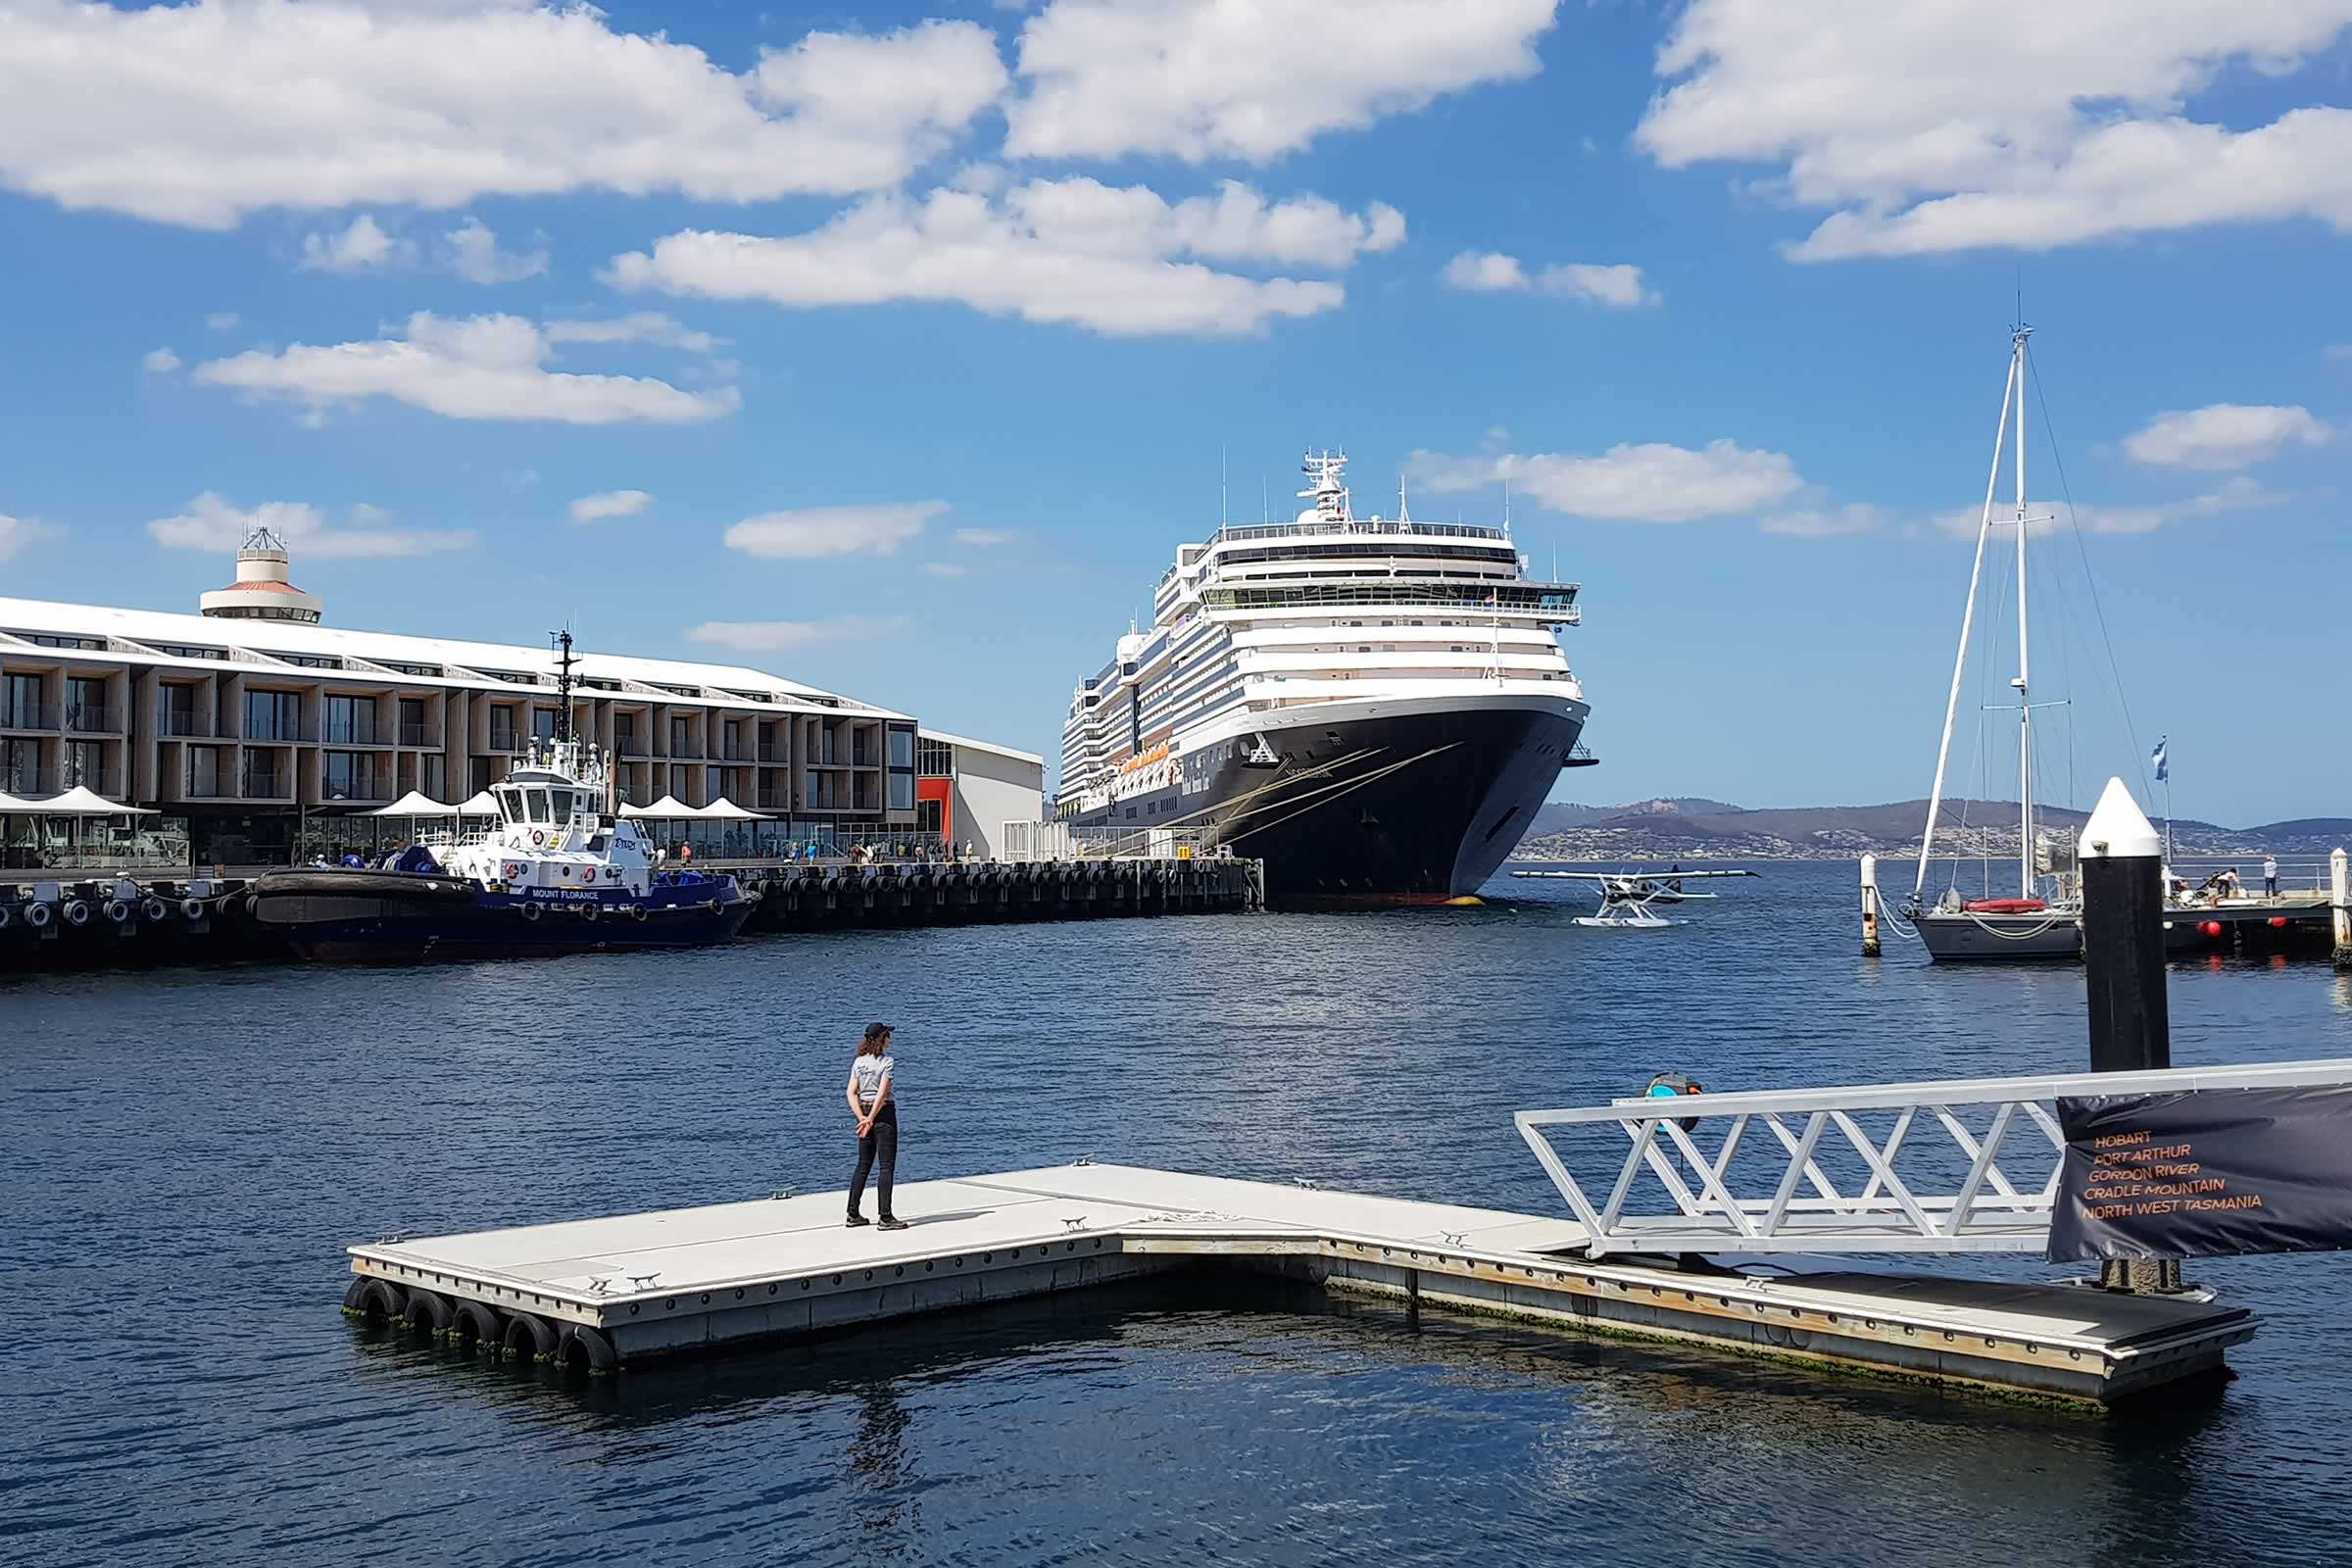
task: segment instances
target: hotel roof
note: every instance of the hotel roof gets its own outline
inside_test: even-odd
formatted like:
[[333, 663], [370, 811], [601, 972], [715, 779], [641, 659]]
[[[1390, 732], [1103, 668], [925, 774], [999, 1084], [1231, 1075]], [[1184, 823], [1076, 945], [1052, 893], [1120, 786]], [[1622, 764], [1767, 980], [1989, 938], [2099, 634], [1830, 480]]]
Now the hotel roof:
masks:
[[[426, 683], [510, 691], [554, 689], [554, 655], [550, 649], [347, 629], [287, 621], [239, 619], [0, 597], [0, 652], [28, 649], [50, 659], [73, 653], [32, 642], [31, 637], [61, 637], [105, 643], [93, 656], [153, 666], [219, 671], [224, 662], [252, 671], [277, 669], [317, 679], [318, 668], [301, 661], [334, 658], [344, 672], [383, 684]], [[773, 706], [790, 710], [854, 712], [868, 717], [905, 719], [910, 716], [748, 667], [589, 653], [578, 655], [576, 678], [618, 685], [593, 688], [597, 696], [635, 695], [665, 703], [702, 703], [715, 707]], [[434, 665], [444, 673], [425, 677], [394, 665]], [[190, 648], [219, 652], [192, 656], [172, 651]]]

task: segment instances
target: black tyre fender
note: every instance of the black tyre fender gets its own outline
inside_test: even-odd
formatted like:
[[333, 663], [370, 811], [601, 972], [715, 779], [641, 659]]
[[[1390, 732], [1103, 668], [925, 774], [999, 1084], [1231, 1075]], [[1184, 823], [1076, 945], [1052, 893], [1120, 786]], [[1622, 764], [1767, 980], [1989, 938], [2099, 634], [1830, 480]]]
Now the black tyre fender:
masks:
[[541, 1361], [552, 1359], [557, 1349], [558, 1336], [554, 1328], [542, 1318], [528, 1312], [513, 1311], [508, 1314], [499, 1345], [506, 1357]]
[[358, 1281], [355, 1293], [347, 1293], [347, 1302], [356, 1294], [358, 1307], [368, 1320], [399, 1321], [405, 1313], [405, 1292], [402, 1287], [385, 1280], [370, 1278]]
[[407, 1294], [405, 1319], [412, 1332], [428, 1331], [438, 1336], [450, 1329], [454, 1316], [450, 1301], [433, 1292], [412, 1287]]
[[496, 1311], [485, 1304], [474, 1300], [461, 1300], [454, 1306], [451, 1336], [460, 1344], [468, 1348], [497, 1349], [503, 1343], [503, 1326]]
[[523, 919], [530, 922], [535, 922], [541, 918], [541, 906], [535, 902], [526, 902], [519, 906], [519, 911]]
[[367, 1314], [367, 1297], [371, 1281], [363, 1276], [354, 1278], [347, 1290], [341, 1304], [341, 1310], [345, 1316], [355, 1319], [364, 1319]]
[[638, 904], [631, 907], [631, 917], [638, 923], [643, 924], [649, 917], [649, 909], [644, 904]]
[[577, 1324], [566, 1324], [560, 1334], [555, 1358], [565, 1369], [583, 1368], [593, 1375], [608, 1374], [618, 1367], [617, 1355], [609, 1339], [596, 1328]]

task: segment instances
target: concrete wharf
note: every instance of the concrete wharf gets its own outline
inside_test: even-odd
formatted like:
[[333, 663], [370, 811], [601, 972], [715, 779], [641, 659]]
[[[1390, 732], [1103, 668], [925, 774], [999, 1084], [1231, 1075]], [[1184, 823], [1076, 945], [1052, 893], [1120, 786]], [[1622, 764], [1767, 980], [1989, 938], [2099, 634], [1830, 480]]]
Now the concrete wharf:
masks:
[[[992, 923], [1240, 912], [1263, 907], [1266, 876], [1263, 861], [1227, 857], [1012, 862], [694, 861], [696, 868], [731, 873], [760, 898], [747, 932]], [[265, 866], [215, 876], [67, 868], [0, 881], [0, 969], [81, 969], [119, 963], [284, 955], [282, 940], [248, 917], [243, 895]]]
[[1584, 1257], [1585, 1229], [1566, 1218], [1109, 1164], [1079, 1164], [901, 1185], [896, 1198], [906, 1231], [844, 1228], [845, 1193], [822, 1193], [351, 1247], [346, 1313], [479, 1348], [603, 1373], [643, 1360], [901, 1322], [926, 1314], [1208, 1269], [1260, 1273], [1422, 1306], [1678, 1342], [1971, 1389], [2099, 1405], [2222, 1370], [2224, 1351], [2256, 1332], [2249, 1310], [2189, 1298], [2123, 1295], [2085, 1287], [1864, 1272], [1839, 1264], [1809, 1273], [1762, 1272], [1656, 1257]]

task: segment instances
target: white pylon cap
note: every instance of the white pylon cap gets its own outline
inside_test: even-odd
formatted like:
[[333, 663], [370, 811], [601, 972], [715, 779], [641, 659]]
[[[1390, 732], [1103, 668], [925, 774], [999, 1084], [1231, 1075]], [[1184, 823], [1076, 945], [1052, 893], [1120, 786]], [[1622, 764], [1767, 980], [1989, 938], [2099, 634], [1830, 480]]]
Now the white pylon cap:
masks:
[[2081, 858], [2160, 858], [2163, 849], [2160, 836], [2120, 777], [2111, 777], [2080, 837], [2079, 852]]

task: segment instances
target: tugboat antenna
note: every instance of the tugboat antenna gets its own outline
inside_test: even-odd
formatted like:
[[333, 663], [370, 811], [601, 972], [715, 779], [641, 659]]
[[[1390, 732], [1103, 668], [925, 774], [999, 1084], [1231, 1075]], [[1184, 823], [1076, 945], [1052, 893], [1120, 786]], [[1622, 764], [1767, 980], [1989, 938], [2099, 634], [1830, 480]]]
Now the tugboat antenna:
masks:
[[560, 744], [570, 742], [573, 738], [571, 728], [571, 711], [572, 670], [576, 662], [572, 653], [573, 639], [568, 627], [549, 634], [557, 647], [557, 695], [558, 707], [554, 739]]

